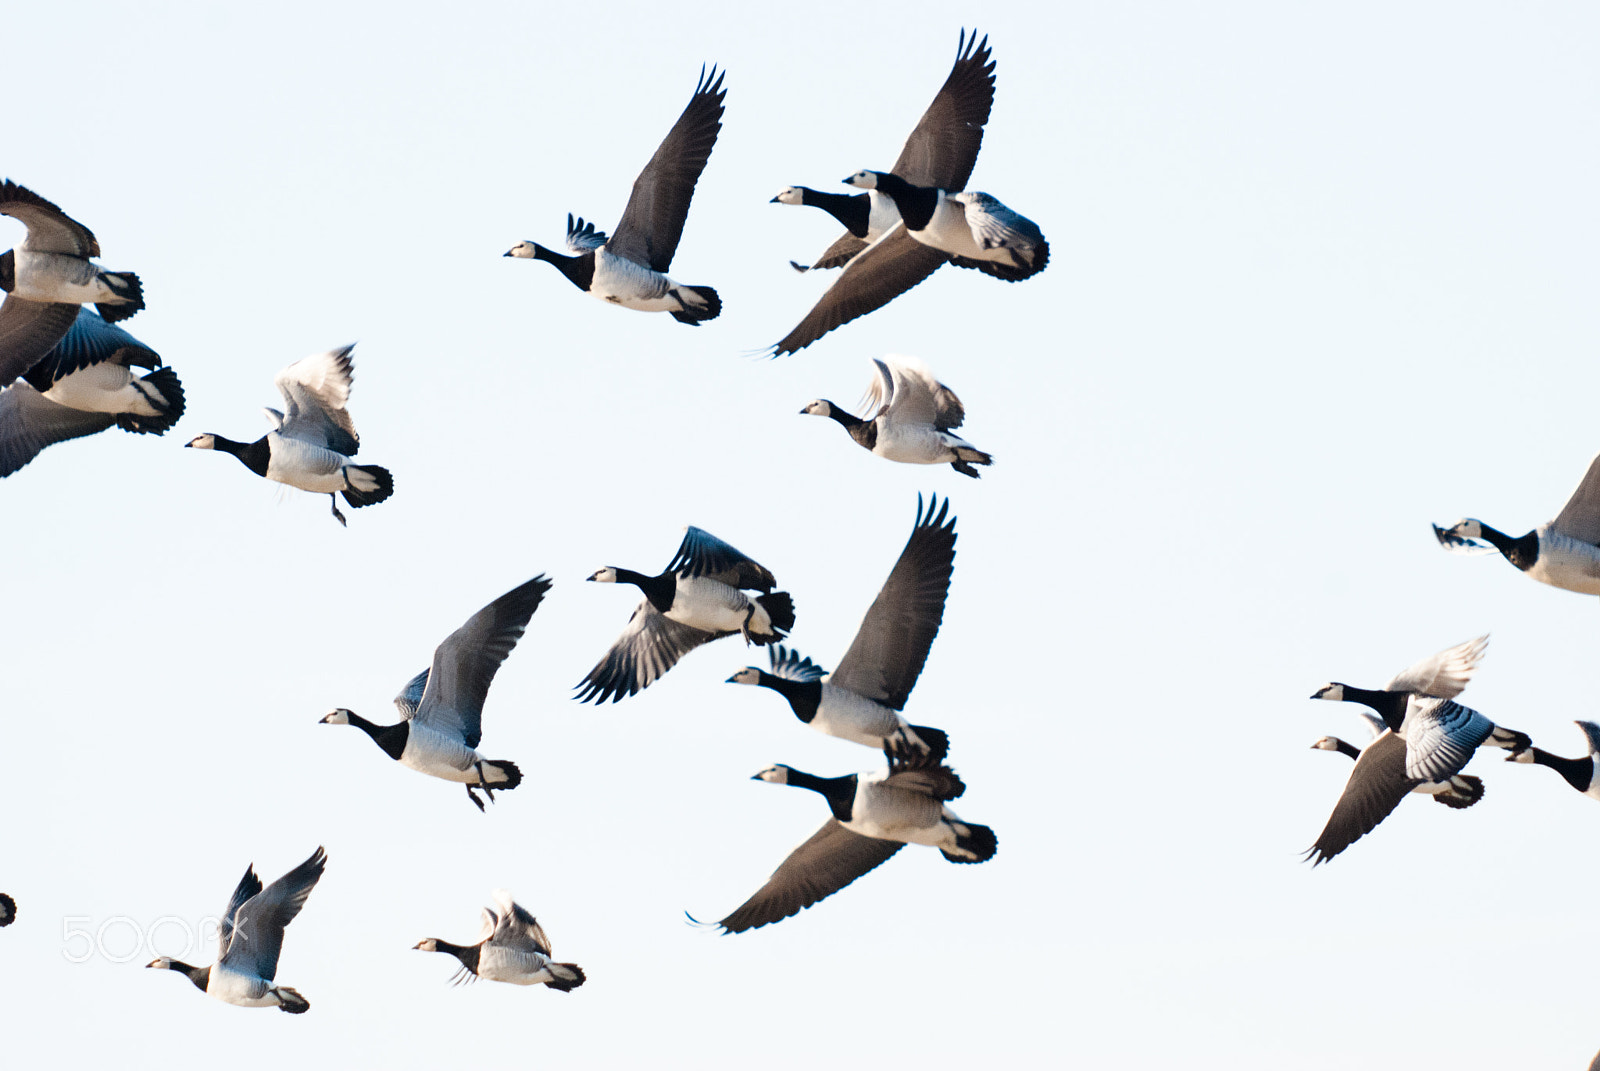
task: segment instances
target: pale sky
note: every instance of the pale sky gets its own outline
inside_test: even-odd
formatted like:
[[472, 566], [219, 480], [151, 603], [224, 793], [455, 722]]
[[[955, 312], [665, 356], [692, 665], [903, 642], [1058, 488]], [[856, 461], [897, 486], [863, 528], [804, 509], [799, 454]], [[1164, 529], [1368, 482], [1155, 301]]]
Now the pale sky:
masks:
[[[831, 277], [792, 273], [840, 230], [823, 213], [767, 203], [786, 184], [832, 189], [859, 167], [886, 168], [947, 73], [972, 5], [864, 6], [397, 4], [385, 10], [289, 2], [266, 8], [42, 4], [8, 13], [1, 170], [95, 230], [107, 268], [140, 273], [148, 308], [123, 325], [177, 369], [189, 411], [164, 439], [112, 432], [52, 448], [0, 486], [0, 545], [11, 551], [0, 636], [8, 741], [0, 753], [0, 885], [20, 906], [0, 945], [7, 1066], [435, 1067], [464, 1061], [603, 1068], [862, 1067], [932, 1057], [942, 1065], [1256, 1069], [1582, 1068], [1600, 1045], [1593, 900], [1600, 810], [1549, 771], [1476, 758], [1486, 800], [1458, 814], [1416, 798], [1326, 867], [1302, 863], [1350, 772], [1348, 760], [1308, 748], [1324, 733], [1361, 739], [1354, 710], [1305, 698], [1329, 679], [1373, 687], [1419, 657], [1487, 631], [1494, 639], [1464, 701], [1561, 755], [1582, 751], [1573, 718], [1595, 719], [1596, 600], [1535, 585], [1502, 561], [1445, 555], [1427, 527], [1469, 514], [1518, 535], [1554, 515], [1599, 446], [1600, 19], [1586, 4], [1011, 4], [982, 20], [997, 62], [997, 97], [972, 182], [1038, 222], [1052, 245], [1048, 270], [1018, 285], [947, 267], [886, 308], [776, 362], [753, 357], [795, 325]], [[638, 592], [582, 582], [603, 564], [658, 572], [694, 523], [768, 565], [797, 606], [793, 646], [831, 668], [905, 543], [920, 493], [950, 495], [960, 537], [945, 620], [906, 716], [947, 730], [967, 792], [954, 809], [998, 833], [994, 860], [961, 868], [915, 846], [828, 900], [771, 928], [725, 938], [686, 925], [736, 908], [828, 814], [815, 794], [748, 780], [775, 761], [827, 776], [874, 768], [875, 752], [804, 729], [777, 697], [723, 681], [766, 654], [730, 638], [693, 653], [641, 696], [596, 709], [569, 696], [625, 624]], [[721, 291], [724, 315], [697, 329], [590, 300], [547, 266], [500, 256], [519, 239], [559, 246], [569, 210], [607, 229], [707, 63], [727, 68], [725, 126], [699, 186], [671, 274]], [[541, 571], [555, 584], [488, 694], [482, 753], [516, 761], [527, 779], [480, 816], [459, 787], [400, 768], [355, 730], [317, 724], [338, 705], [389, 723], [392, 697], [472, 611]], [[352, 341], [360, 459], [392, 469], [395, 496], [336, 525], [324, 497], [278, 489], [224, 456], [180, 449], [201, 431], [253, 440], [283, 365]], [[304, 1017], [224, 1006], [145, 962], [159, 954], [210, 963], [181, 933], [218, 913], [249, 862], [270, 882], [322, 844], [329, 868], [285, 940], [278, 978], [312, 1002]], [[830, 422], [798, 415], [813, 397], [853, 405], [882, 354], [916, 354], [966, 403], [965, 436], [997, 459], [980, 480], [871, 458]], [[590, 981], [572, 994], [491, 984], [449, 989], [454, 960], [411, 950], [423, 936], [465, 942], [499, 886], [511, 889]], [[24, 231], [0, 218], [0, 250]]]

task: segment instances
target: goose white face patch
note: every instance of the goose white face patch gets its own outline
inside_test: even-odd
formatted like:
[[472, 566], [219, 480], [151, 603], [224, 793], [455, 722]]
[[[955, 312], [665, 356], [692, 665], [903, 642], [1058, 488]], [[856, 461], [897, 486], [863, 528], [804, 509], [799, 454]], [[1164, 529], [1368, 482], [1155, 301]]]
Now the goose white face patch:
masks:
[[831, 407], [828, 402], [821, 400], [813, 400], [805, 406], [801, 412], [802, 415], [815, 415], [827, 417], [831, 415]]
[[604, 567], [596, 572], [588, 578], [589, 581], [605, 583], [613, 583], [617, 582], [617, 573], [615, 567]]
[[792, 186], [788, 186], [781, 190], [772, 198], [772, 202], [793, 205], [799, 205], [803, 203], [803, 195], [800, 190]]
[[1330, 683], [1324, 685], [1312, 694], [1311, 698], [1333, 701], [1344, 701], [1344, 685], [1336, 683]]
[[754, 667], [747, 667], [740, 670], [730, 677], [726, 683], [736, 683], [748, 685], [758, 685], [760, 671]]
[[504, 256], [520, 258], [534, 258], [535, 254], [534, 248], [532, 243], [527, 241], [522, 241], [514, 245]]
[[349, 724], [349, 715], [351, 712], [345, 708], [339, 708], [321, 718], [319, 723], [328, 724], [338, 724], [342, 725]]
[[775, 784], [787, 784], [787, 769], [780, 765], [773, 765], [761, 771], [752, 778]]
[[875, 174], [868, 170], [860, 170], [844, 180], [846, 184], [867, 189], [875, 189], [877, 184]]
[[204, 433], [196, 437], [186, 444], [187, 447], [202, 449], [215, 449], [215, 439], [213, 434], [209, 433]]

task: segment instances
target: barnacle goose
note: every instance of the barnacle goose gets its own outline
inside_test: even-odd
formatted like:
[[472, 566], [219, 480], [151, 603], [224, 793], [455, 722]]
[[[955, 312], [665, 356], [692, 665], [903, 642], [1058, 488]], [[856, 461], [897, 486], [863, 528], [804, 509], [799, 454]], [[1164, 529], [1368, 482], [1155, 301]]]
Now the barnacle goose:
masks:
[[332, 514], [343, 527], [347, 522], [337, 506], [337, 494], [342, 494], [350, 507], [359, 508], [383, 502], [393, 494], [393, 478], [385, 467], [350, 463], [360, 444], [347, 408], [353, 377], [352, 344], [298, 361], [278, 372], [274, 382], [285, 401], [285, 411], [264, 409], [273, 429], [254, 443], [240, 443], [209, 432], [198, 436], [185, 445], [199, 449], [220, 450], [233, 455], [256, 475], [307, 491], [330, 494]]
[[483, 925], [479, 939], [471, 945], [456, 945], [441, 939], [427, 938], [415, 945], [413, 949], [454, 955], [462, 964], [451, 981], [458, 985], [481, 979], [520, 985], [544, 984], [557, 991], [568, 992], [584, 984], [586, 976], [578, 964], [553, 962], [550, 942], [535, 917], [515, 902], [508, 891], [499, 888], [492, 893], [496, 908], [483, 908]]
[[1574, 722], [1584, 734], [1589, 753], [1581, 758], [1566, 758], [1532, 747], [1512, 753], [1505, 761], [1536, 764], [1553, 769], [1575, 790], [1593, 799], [1600, 800], [1600, 777], [1596, 776], [1600, 769], [1600, 724], [1582, 720]]
[[395, 725], [377, 725], [346, 708], [338, 708], [321, 719], [324, 724], [354, 725], [363, 730], [391, 758], [412, 769], [441, 779], [464, 784], [469, 798], [481, 812], [485, 807], [473, 789], [480, 787], [492, 803], [494, 790], [514, 790], [523, 780], [519, 768], [508, 760], [486, 760], [476, 750], [482, 737], [482, 709], [495, 673], [516, 645], [552, 582], [541, 575], [507, 592], [473, 615], [436, 648], [430, 667], [415, 676], [394, 700], [404, 719]]
[[144, 307], [139, 277], [129, 272], [105, 272], [89, 258], [101, 255], [94, 233], [52, 203], [8, 179], [0, 185], [0, 213], [17, 219], [28, 228], [22, 243], [0, 255], [0, 290], [7, 294], [0, 308], [0, 387], [25, 374], [61, 340], [73, 324], [83, 303], [94, 303], [106, 321], [114, 322], [131, 316]]
[[867, 389], [864, 411], [873, 415], [866, 418], [855, 416], [830, 400], [818, 399], [807, 404], [800, 413], [831, 418], [840, 424], [857, 444], [876, 455], [892, 461], [916, 464], [950, 464], [956, 471], [976, 479], [979, 475], [972, 465], [991, 465], [994, 458], [951, 432], [965, 421], [964, 407], [955, 393], [935, 378], [924, 363], [911, 357], [891, 356], [886, 359], [872, 359], [877, 373]]
[[[1416, 793], [1427, 795], [1442, 805], [1456, 809], [1467, 808], [1482, 799], [1485, 791], [1482, 779], [1471, 775], [1458, 774], [1442, 782], [1422, 782], [1411, 790]], [[1362, 750], [1339, 737], [1325, 735], [1311, 745], [1312, 749], [1338, 752], [1358, 762]], [[1382, 719], [1371, 712], [1362, 710], [1357, 712], [1367, 724], [1374, 742], [1389, 731]], [[1403, 756], [1403, 747], [1399, 751]]]
[[1362, 689], [1336, 682], [1322, 686], [1310, 698], [1356, 702], [1372, 707], [1383, 718], [1387, 731], [1359, 754], [1356, 766], [1320, 837], [1306, 853], [1315, 866], [1329, 860], [1377, 826], [1413, 788], [1424, 782], [1445, 782], [1460, 772], [1478, 747], [1485, 744], [1517, 752], [1532, 745], [1526, 734], [1497, 726], [1482, 714], [1455, 702], [1483, 655], [1489, 637], [1483, 636], [1440, 652], [1404, 669], [1379, 690]]
[[197, 988], [221, 1001], [245, 1007], [278, 1007], [286, 1013], [299, 1014], [309, 1010], [309, 1002], [294, 988], [273, 984], [286, 926], [298, 915], [325, 869], [326, 853], [320, 846], [307, 860], [264, 888], [252, 865], [248, 868], [232, 895], [222, 917], [217, 961], [209, 967], [196, 967], [163, 955], [146, 966], [184, 973]]
[[[979, 42], [976, 31], [970, 37], [962, 30], [954, 63], [947, 78], [905, 142], [892, 171], [914, 183], [949, 189], [964, 189], [979, 152], [994, 98], [995, 70], [986, 36]], [[847, 228], [845, 232], [809, 266], [789, 261], [797, 271], [841, 267], [888, 231], [901, 217], [891, 200], [873, 191], [851, 195], [827, 193], [804, 187], [788, 186], [771, 199], [772, 203], [813, 206], [825, 210]], [[930, 259], [929, 274], [943, 259]]]
[[751, 779], [809, 789], [824, 796], [833, 815], [819, 830], [789, 855], [760, 890], [717, 924], [724, 933], [736, 933], [780, 921], [827, 897], [886, 861], [907, 843], [934, 846], [952, 863], [981, 863], [995, 856], [998, 841], [990, 827], [963, 821], [944, 804], [961, 796], [966, 788], [954, 771], [939, 764], [911, 766], [892, 761], [886, 769], [834, 778], [817, 777], [781, 764], [766, 768]]
[[910, 238], [944, 254], [958, 267], [973, 268], [1009, 282], [1024, 280], [1044, 270], [1048, 262], [1048, 245], [1037, 225], [984, 192], [957, 192], [935, 186], [913, 183], [896, 174], [862, 169], [843, 181], [850, 185], [879, 192], [894, 201]]
[[1600, 454], [1597, 454], [1556, 518], [1519, 537], [1511, 537], [1473, 518], [1460, 519], [1447, 529], [1434, 525], [1433, 530], [1438, 542], [1449, 551], [1470, 555], [1498, 551], [1512, 564], [1533, 579], [1555, 587], [1584, 594], [1600, 595]]
[[713, 287], [679, 284], [666, 275], [678, 245], [695, 188], [719, 134], [723, 112], [723, 75], [713, 67], [708, 75], [704, 69], [688, 105], [637, 179], [623, 214], [611, 236], [569, 213], [566, 238], [571, 257], [529, 241], [519, 242], [503, 255], [509, 257], [541, 259], [553, 264], [573, 284], [593, 297], [639, 311], [670, 313], [675, 320], [694, 326], [718, 316], [722, 302]]
[[[578, 701], [615, 702], [639, 692], [673, 667], [688, 652], [713, 640], [740, 632], [749, 644], [774, 644], [795, 626], [793, 602], [788, 592], [772, 591], [777, 582], [770, 571], [729, 544], [692, 525], [666, 569], [655, 577], [608, 565], [587, 578], [596, 582], [633, 584], [645, 593], [620, 637], [578, 687]], [[752, 598], [744, 593], [746, 589], [762, 593]]]
[[800, 721], [821, 732], [885, 751], [888, 757], [940, 762], [948, 752], [948, 738], [942, 730], [909, 724], [900, 712], [918, 678], [940, 626], [952, 572], [956, 538], [954, 517], [947, 518], [948, 501], [931, 500], [925, 514], [920, 496], [915, 526], [891, 573], [866, 614], [851, 645], [830, 675], [799, 653], [779, 645], [769, 649], [771, 673], [752, 666], [735, 673], [727, 682], [761, 686], [783, 695]]
[[[48, 446], [100, 432], [115, 425], [132, 433], [164, 435], [183, 415], [185, 398], [181, 383], [171, 368], [163, 367], [161, 357], [120, 328], [108, 323], [88, 307], [80, 307], [73, 325], [51, 351], [10, 387], [0, 390], [0, 477], [9, 476], [30, 462]], [[136, 378], [130, 367], [153, 369], [146, 376]]]

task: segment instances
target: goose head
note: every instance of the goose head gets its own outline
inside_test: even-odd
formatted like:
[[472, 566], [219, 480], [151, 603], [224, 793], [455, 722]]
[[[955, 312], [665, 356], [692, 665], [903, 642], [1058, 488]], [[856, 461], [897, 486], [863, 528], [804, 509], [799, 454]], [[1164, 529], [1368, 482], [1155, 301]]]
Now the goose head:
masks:
[[762, 671], [755, 667], [745, 667], [728, 678], [724, 683], [735, 683], [749, 685], [759, 685]]
[[775, 764], [761, 771], [752, 777], [753, 780], [759, 780], [769, 783], [783, 785], [788, 784], [788, 778], [791, 768], [782, 764]]
[[325, 724], [346, 725], [351, 724], [352, 711], [346, 708], [338, 708], [321, 718], [319, 723]]
[[412, 950], [420, 950], [432, 952], [436, 952], [440, 950], [438, 946], [438, 939], [428, 938], [417, 943]]
[[608, 566], [597, 571], [587, 579], [589, 582], [614, 583], [619, 582], [618, 571], [617, 567], [612, 567]]
[[537, 248], [536, 244], [528, 241], [520, 241], [502, 256], [521, 258], [535, 258]]
[[832, 416], [832, 406], [828, 401], [819, 399], [810, 402], [800, 411], [801, 415], [815, 415], [825, 417]]
[[878, 179], [882, 173], [863, 169], [842, 180], [844, 184], [866, 189], [877, 189]]
[[1335, 751], [1339, 750], [1338, 742], [1335, 738], [1328, 736], [1324, 736], [1312, 744], [1310, 748], [1320, 750]]
[[1336, 682], [1326, 684], [1313, 693], [1309, 698], [1340, 702], [1344, 701], [1344, 693], [1345, 685]]
[[169, 957], [161, 956], [146, 965], [146, 969], [178, 969], [175, 965], [175, 961]]
[[216, 449], [216, 436], [212, 433], [202, 433], [184, 445], [188, 448], [193, 448], [211, 450]]
[[801, 187], [787, 186], [780, 190], [769, 202], [793, 205], [804, 205], [804, 191]]
[[1432, 526], [1436, 538], [1440, 545], [1451, 552], [1468, 555], [1490, 553], [1496, 549], [1492, 546], [1488, 546], [1482, 541], [1488, 539], [1485, 533], [1486, 526], [1476, 518], [1462, 518], [1446, 529], [1436, 525]]

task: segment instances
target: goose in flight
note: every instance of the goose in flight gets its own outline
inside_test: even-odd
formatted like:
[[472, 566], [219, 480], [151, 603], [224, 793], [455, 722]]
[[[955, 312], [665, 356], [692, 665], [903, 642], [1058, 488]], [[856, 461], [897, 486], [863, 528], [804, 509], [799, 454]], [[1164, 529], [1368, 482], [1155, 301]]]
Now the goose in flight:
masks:
[[831, 418], [840, 424], [857, 444], [878, 456], [893, 461], [916, 464], [950, 464], [956, 471], [973, 478], [980, 477], [973, 465], [992, 465], [993, 457], [951, 432], [965, 421], [964, 407], [957, 395], [934, 377], [924, 363], [912, 357], [873, 358], [876, 373], [867, 390], [864, 411], [873, 415], [864, 419], [852, 414], [830, 400], [818, 399], [808, 403], [801, 413]]
[[[62, 339], [18, 381], [0, 391], [0, 477], [9, 476], [30, 462], [47, 446], [100, 432], [115, 425], [129, 432], [162, 435], [179, 420], [184, 411], [185, 395], [175, 372], [163, 366], [160, 356], [120, 328], [110, 324], [88, 307], [80, 307], [73, 325]], [[135, 366], [153, 370], [138, 378], [129, 369]]]
[[256, 475], [307, 491], [330, 494], [332, 514], [343, 527], [347, 521], [336, 505], [340, 493], [351, 507], [358, 508], [383, 502], [393, 494], [392, 476], [385, 467], [351, 463], [360, 445], [347, 405], [353, 379], [352, 344], [295, 362], [278, 373], [274, 381], [285, 402], [285, 411], [264, 409], [273, 430], [251, 444], [237, 442], [212, 433], [201, 434], [185, 445], [192, 448], [223, 451], [236, 457]]
[[919, 495], [917, 521], [908, 542], [831, 676], [795, 651], [777, 645], [769, 651], [770, 672], [751, 666], [736, 672], [727, 682], [765, 687], [785, 697], [799, 721], [825, 733], [885, 751], [887, 757], [925, 763], [942, 761], [948, 750], [948, 738], [942, 730], [909, 724], [901, 712], [920, 674], [940, 625], [952, 573], [956, 539], [955, 518], [947, 518], [948, 501], [931, 500], [925, 514]]
[[[995, 66], [985, 37], [979, 42], [976, 31], [970, 37], [962, 30], [952, 70], [904, 144], [891, 171], [913, 183], [957, 190], [964, 189], [977, 159], [994, 98]], [[885, 234], [901, 218], [892, 201], [874, 191], [851, 195], [826, 193], [806, 187], [789, 186], [772, 198], [772, 203], [813, 206], [825, 210], [847, 228], [809, 267], [790, 260], [796, 271], [841, 267]], [[942, 258], [928, 258], [928, 274], [944, 262]]]
[[569, 213], [566, 239], [570, 257], [529, 241], [518, 242], [503, 256], [538, 259], [551, 263], [573, 284], [593, 297], [639, 311], [670, 313], [675, 320], [694, 326], [717, 317], [721, 310], [721, 299], [712, 287], [679, 284], [666, 275], [679, 243], [695, 187], [719, 135], [724, 107], [723, 75], [713, 67], [708, 75], [703, 68], [694, 95], [633, 186], [626, 209], [611, 236]]
[[[639, 587], [644, 594], [619, 639], [579, 685], [578, 701], [617, 702], [648, 687], [691, 650], [719, 638], [740, 632], [749, 644], [774, 644], [794, 627], [794, 607], [789, 593], [773, 590], [777, 582], [770, 571], [729, 544], [697, 527], [689, 526], [677, 552], [664, 571], [654, 577], [608, 565], [587, 578], [600, 583], [626, 583]], [[761, 592], [752, 599], [745, 590]]]
[[391, 758], [409, 768], [440, 779], [464, 784], [468, 797], [481, 812], [485, 809], [474, 788], [482, 789], [492, 803], [494, 790], [514, 790], [523, 780], [519, 768], [508, 760], [486, 760], [476, 750], [482, 737], [482, 709], [494, 675], [516, 645], [552, 582], [540, 575], [501, 596], [476, 613], [436, 648], [430, 667], [415, 676], [394, 700], [404, 720], [394, 725], [377, 725], [346, 708], [338, 708], [321, 719], [324, 724], [354, 725], [363, 730]]
[[1482, 636], [1431, 656], [1398, 673], [1380, 690], [1369, 690], [1334, 682], [1319, 688], [1310, 698], [1363, 703], [1379, 713], [1387, 731], [1359, 754], [1356, 766], [1321, 835], [1306, 855], [1317, 865], [1329, 860], [1374, 828], [1413, 790], [1424, 782], [1444, 783], [1458, 774], [1481, 744], [1517, 752], [1532, 746], [1527, 734], [1499, 727], [1482, 714], [1455, 701], [1483, 657], [1488, 637]]
[[894, 201], [910, 238], [940, 252], [958, 267], [971, 268], [1010, 282], [1024, 280], [1044, 270], [1048, 262], [1049, 247], [1039, 227], [985, 192], [964, 192], [909, 182], [904, 177], [890, 173], [862, 169], [843, 181], [849, 185], [876, 191]]
[[1473, 518], [1463, 518], [1447, 528], [1432, 527], [1438, 542], [1449, 551], [1466, 555], [1498, 552], [1530, 578], [1555, 587], [1584, 594], [1600, 595], [1600, 454], [1597, 454], [1556, 518], [1519, 537], [1512, 537]]
[[198, 989], [222, 1001], [244, 1007], [278, 1007], [285, 1012], [299, 1015], [311, 1007], [296, 989], [274, 983], [285, 928], [300, 912], [325, 869], [326, 853], [320, 846], [306, 861], [264, 888], [252, 865], [247, 870], [230, 898], [222, 919], [217, 962], [208, 967], [196, 967], [163, 955], [146, 966], [183, 972]]
[[809, 789], [824, 796], [833, 814], [813, 836], [796, 848], [753, 896], [717, 924], [724, 933], [736, 933], [783, 920], [829, 896], [889, 859], [907, 843], [934, 846], [952, 863], [981, 863], [995, 856], [998, 841], [990, 827], [963, 821], [944, 804], [961, 796], [966, 788], [954, 772], [942, 765], [908, 766], [892, 762], [887, 769], [832, 778], [817, 777], [781, 764], [766, 768], [751, 779]]
[[1541, 765], [1554, 770], [1575, 790], [1593, 799], [1600, 800], [1600, 741], [1600, 724], [1582, 720], [1574, 722], [1584, 734], [1588, 750], [1587, 755], [1581, 758], [1567, 758], [1533, 747], [1512, 753], [1506, 761]]
[[[1458, 774], [1442, 782], [1421, 782], [1411, 790], [1415, 793], [1427, 795], [1439, 803], [1454, 809], [1463, 809], [1471, 806], [1482, 799], [1485, 791], [1482, 779], [1471, 775]], [[1311, 745], [1312, 749], [1341, 753], [1358, 762], [1363, 750], [1336, 736], [1324, 736]], [[1364, 710], [1357, 712], [1367, 724], [1374, 742], [1389, 731], [1382, 719], [1373, 713]], [[1403, 746], [1398, 749], [1403, 764]]]
[[555, 963], [549, 940], [535, 918], [513, 900], [509, 892], [500, 888], [492, 894], [497, 907], [483, 909], [483, 927], [478, 941], [463, 947], [437, 938], [426, 938], [413, 947], [417, 950], [448, 953], [455, 956], [462, 964], [453, 979], [455, 985], [480, 979], [523, 985], [543, 984], [557, 991], [568, 992], [584, 984], [586, 976], [576, 963]]
[[28, 229], [22, 243], [0, 255], [0, 291], [7, 293], [0, 307], [0, 386], [7, 385], [26, 373], [52, 350], [74, 324], [80, 304], [94, 303], [108, 323], [128, 318], [144, 307], [139, 277], [129, 272], [106, 272], [90, 259], [101, 254], [93, 232], [32, 191], [9, 180], [0, 184], [0, 213], [21, 221]]

